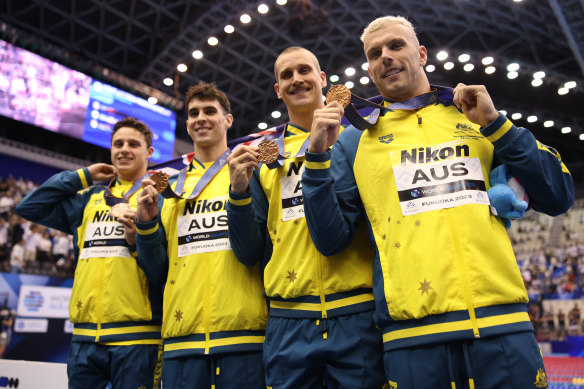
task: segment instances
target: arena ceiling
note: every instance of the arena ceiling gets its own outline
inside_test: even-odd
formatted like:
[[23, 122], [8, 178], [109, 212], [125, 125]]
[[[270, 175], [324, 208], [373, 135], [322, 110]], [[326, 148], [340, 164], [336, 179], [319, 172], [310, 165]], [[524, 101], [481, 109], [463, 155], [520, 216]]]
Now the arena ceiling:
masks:
[[[233, 0], [3, 0], [0, 4], [0, 38], [145, 97], [156, 96], [162, 105], [175, 108], [179, 113], [178, 136], [186, 140], [181, 102], [188, 87], [200, 80], [213, 81], [227, 93], [232, 103], [235, 122], [230, 138], [258, 131], [258, 123], [263, 122], [271, 126], [286, 120], [285, 108], [274, 92], [273, 64], [279, 52], [292, 45], [304, 46], [315, 53], [327, 75], [339, 74], [340, 82], [353, 81], [353, 92], [365, 98], [378, 94], [372, 82], [364, 85], [358, 81], [368, 73], [360, 67], [365, 60], [359, 38], [363, 28], [374, 18], [388, 14], [400, 14], [411, 20], [417, 29], [420, 42], [428, 48], [429, 60], [437, 69], [428, 75], [432, 83], [453, 86], [458, 82], [485, 84], [496, 102], [497, 108], [524, 115], [516, 123], [531, 129], [541, 141], [556, 147], [573, 170], [583, 171], [584, 140], [578, 138], [584, 131], [584, 0], [290, 0], [283, 6], [273, 0], [255, 1]], [[492, 56], [496, 70], [492, 75], [485, 74], [481, 58]], [[469, 54], [474, 70], [466, 72], [457, 57], [464, 53]], [[519, 63], [518, 78], [507, 78], [507, 64]], [[531, 85], [535, 71], [545, 71], [542, 85], [536, 88]], [[576, 86], [563, 96], [557, 90], [569, 81], [576, 81]], [[436, 55], [442, 49], [450, 54], [446, 61], [437, 60]], [[455, 67], [447, 72], [442, 65], [451, 60]], [[188, 70], [182, 73], [176, 69], [179, 63], [187, 64]], [[530, 124], [524, 119], [535, 114], [539, 121]], [[353, 76], [344, 75], [348, 66], [357, 70]], [[234, 33], [224, 32], [225, 25], [233, 25]], [[282, 117], [276, 119], [272, 117], [272, 111], [281, 111]], [[548, 128], [543, 125], [544, 120], [552, 120], [555, 124]], [[252, 19], [248, 24], [241, 21], [243, 13]], [[202, 59], [193, 58], [194, 50], [202, 52]], [[213, 46], [208, 43], [209, 37], [215, 37], [218, 43]], [[168, 87], [162, 82], [169, 77], [174, 84]], [[259, 4], [265, 4], [269, 10], [262, 14]], [[571, 127], [571, 133], [561, 133], [563, 127]]]

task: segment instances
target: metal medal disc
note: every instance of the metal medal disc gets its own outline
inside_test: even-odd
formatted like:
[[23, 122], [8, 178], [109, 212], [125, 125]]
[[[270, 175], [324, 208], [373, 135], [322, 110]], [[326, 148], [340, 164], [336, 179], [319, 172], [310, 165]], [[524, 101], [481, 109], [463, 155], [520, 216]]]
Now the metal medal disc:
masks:
[[267, 165], [275, 162], [278, 158], [279, 154], [279, 150], [278, 146], [275, 141], [264, 140], [258, 144], [258, 162], [263, 163]]
[[160, 172], [156, 172], [150, 176], [150, 180], [154, 181], [154, 187], [157, 192], [160, 193], [164, 192], [165, 190], [168, 186], [169, 185], [168, 178], [165, 173]]
[[127, 203], [120, 203], [113, 205], [110, 210], [110, 213], [112, 217], [118, 218], [122, 216], [126, 210], [130, 210], [131, 206]]
[[343, 107], [343, 108], [347, 108], [350, 103], [351, 99], [351, 93], [349, 89], [344, 85], [338, 84], [332, 86], [329, 90], [326, 95], [326, 103], [329, 104], [334, 101], [338, 101]]

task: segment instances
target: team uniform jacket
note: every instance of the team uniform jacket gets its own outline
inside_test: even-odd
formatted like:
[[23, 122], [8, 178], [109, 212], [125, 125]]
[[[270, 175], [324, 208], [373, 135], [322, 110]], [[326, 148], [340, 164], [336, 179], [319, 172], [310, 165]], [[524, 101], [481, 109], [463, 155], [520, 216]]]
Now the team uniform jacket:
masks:
[[[95, 342], [112, 345], [161, 344], [162, 293], [159, 287], [151, 285], [138, 265], [136, 247], [126, 244], [124, 226], [109, 214], [110, 207], [105, 202], [106, 187], [93, 185], [88, 169], [84, 168], [77, 171], [66, 171], [55, 175], [23, 199], [17, 207], [17, 212], [26, 219], [73, 235], [76, 267], [69, 309], [70, 321], [74, 323], [73, 342]], [[119, 198], [133, 186], [131, 182], [116, 181], [110, 192]], [[137, 196], [135, 192], [128, 200], [135, 209]]]
[[[165, 283], [164, 298], [164, 316], [162, 333], [164, 341], [164, 358], [176, 358], [184, 356], [262, 350], [267, 318], [267, 310], [258, 267], [246, 267], [237, 261], [229, 243], [225, 205], [228, 199], [229, 173], [226, 164], [193, 200], [159, 198], [160, 212], [158, 218], [148, 223], [138, 223], [137, 247], [139, 253], [150, 253], [140, 264], [151, 281], [160, 285]], [[189, 167], [182, 197], [189, 197], [198, 181], [212, 164], [204, 164], [193, 159]]]
[[262, 261], [265, 292], [270, 301], [270, 316], [289, 318], [318, 319], [362, 312], [374, 309], [372, 289], [372, 262], [373, 254], [364, 228], [359, 229], [352, 244], [345, 251], [327, 258], [319, 253], [313, 245], [305, 220], [301, 194], [302, 188], [301, 178], [305, 163], [304, 157], [295, 157], [310, 133], [288, 123], [284, 139], [286, 159], [284, 165], [271, 170], [265, 165], [260, 166], [259, 173], [255, 170], [250, 183], [250, 191], [243, 194], [230, 193], [228, 208], [230, 238], [234, 251], [241, 262], [249, 266]]
[[382, 328], [385, 350], [532, 330], [525, 304], [528, 299], [510, 242], [502, 221], [491, 214], [486, 200], [489, 173], [496, 164], [505, 163], [526, 189], [533, 209], [553, 215], [565, 212], [573, 202], [574, 190], [572, 178], [555, 150], [538, 142], [528, 130], [515, 127], [503, 114], [488, 127], [480, 129], [469, 121], [453, 104], [450, 98], [417, 110], [388, 111], [376, 124], [362, 132], [351, 126], [342, 133], [331, 152], [306, 155], [307, 164], [303, 179], [303, 191], [308, 224], [318, 249], [328, 256], [343, 249], [355, 231], [355, 224], [361, 219], [365, 219], [375, 251], [373, 272], [377, 325]]

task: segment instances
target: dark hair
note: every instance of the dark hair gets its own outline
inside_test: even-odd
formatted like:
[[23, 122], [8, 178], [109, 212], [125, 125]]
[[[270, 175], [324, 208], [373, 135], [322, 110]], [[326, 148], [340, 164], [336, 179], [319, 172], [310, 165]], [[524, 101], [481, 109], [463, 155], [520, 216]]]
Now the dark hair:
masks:
[[313, 52], [303, 47], [299, 46], [291, 46], [285, 49], [279, 54], [274, 63], [274, 73], [276, 82], [278, 82], [279, 81], [277, 71], [277, 67], [278, 61], [282, 56], [290, 53], [291, 52], [300, 51], [304, 51], [308, 53], [314, 57], [314, 63], [315, 67], [318, 72], [322, 72], [321, 71], [320, 65], [316, 56]]
[[216, 87], [215, 83], [208, 83], [201, 81], [198, 84], [191, 86], [188, 90], [186, 94], [186, 104], [185, 104], [188, 114], [188, 108], [189, 104], [193, 99], [206, 100], [217, 100], [220, 104], [224, 110], [225, 114], [229, 114], [231, 110], [230, 103], [228, 98], [225, 93], [220, 90]]
[[114, 135], [120, 128], [124, 127], [128, 127], [133, 128], [138, 131], [142, 134], [146, 142], [148, 148], [152, 146], [152, 141], [153, 135], [151, 131], [147, 125], [143, 122], [133, 117], [127, 117], [118, 121], [114, 126], [112, 132], [112, 140]]

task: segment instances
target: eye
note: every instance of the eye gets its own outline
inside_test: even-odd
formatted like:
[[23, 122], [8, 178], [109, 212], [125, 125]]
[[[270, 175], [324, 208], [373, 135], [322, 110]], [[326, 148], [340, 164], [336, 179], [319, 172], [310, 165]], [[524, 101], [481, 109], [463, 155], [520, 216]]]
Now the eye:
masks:
[[374, 50], [369, 53], [369, 59], [375, 59], [379, 57], [381, 53], [381, 51], [379, 50]]
[[216, 113], [218, 111], [214, 108], [209, 108], [205, 110], [205, 113], [208, 115], [212, 115]]
[[280, 77], [282, 79], [288, 79], [292, 76], [292, 72], [288, 71], [286, 71], [282, 73]]

